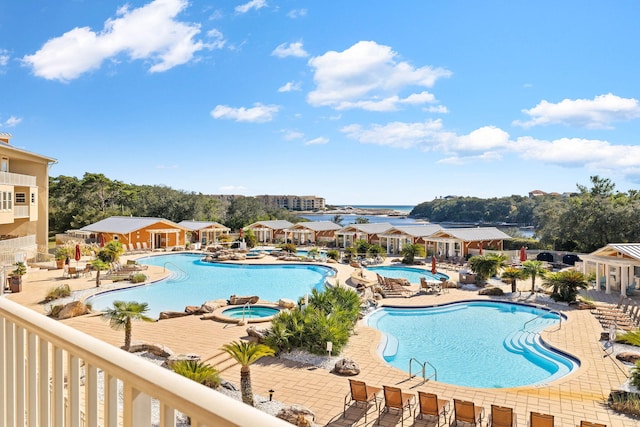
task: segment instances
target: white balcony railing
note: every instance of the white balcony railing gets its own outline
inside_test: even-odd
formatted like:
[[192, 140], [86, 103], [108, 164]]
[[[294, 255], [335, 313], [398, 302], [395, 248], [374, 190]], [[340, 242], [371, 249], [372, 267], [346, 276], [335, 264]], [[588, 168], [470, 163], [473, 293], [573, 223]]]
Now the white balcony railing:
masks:
[[36, 177], [34, 176], [14, 173], [6, 172], [0, 172], [0, 184], [12, 185], [16, 186], [35, 187], [36, 185]]
[[29, 206], [27, 205], [15, 205], [14, 208], [14, 218], [23, 218], [28, 217], [30, 216], [29, 211]]
[[[93, 427], [102, 426], [145, 427], [155, 425], [162, 427], [176, 427], [176, 410], [189, 416], [192, 426], [240, 426], [291, 427], [290, 424], [110, 345], [24, 307], [5, 298], [0, 298], [0, 402], [0, 426], [50, 426]], [[159, 419], [153, 419], [151, 399], [159, 401]]]

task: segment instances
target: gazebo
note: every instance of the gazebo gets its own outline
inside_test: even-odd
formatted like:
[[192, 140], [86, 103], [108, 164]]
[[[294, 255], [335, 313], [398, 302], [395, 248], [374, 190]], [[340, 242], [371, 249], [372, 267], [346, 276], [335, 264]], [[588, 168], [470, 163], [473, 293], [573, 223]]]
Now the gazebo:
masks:
[[596, 283], [599, 289], [604, 289], [608, 295], [614, 291], [618, 292], [622, 295], [626, 295], [629, 290], [640, 288], [640, 243], [615, 243], [609, 244], [587, 255], [581, 255], [582, 262], [576, 262], [575, 267], [579, 270], [586, 274], [595, 273], [596, 277]]

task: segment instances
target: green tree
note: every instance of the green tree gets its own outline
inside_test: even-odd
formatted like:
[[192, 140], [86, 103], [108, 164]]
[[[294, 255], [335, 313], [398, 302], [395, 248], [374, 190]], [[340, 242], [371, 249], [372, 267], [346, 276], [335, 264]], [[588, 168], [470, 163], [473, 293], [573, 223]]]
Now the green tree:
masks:
[[586, 289], [589, 287], [588, 278], [581, 272], [574, 270], [565, 270], [559, 272], [548, 274], [542, 286], [549, 287], [553, 287], [554, 291], [551, 296], [557, 301], [570, 302], [575, 302], [580, 289]]
[[505, 266], [506, 260], [506, 256], [492, 253], [493, 254], [474, 256], [469, 259], [469, 264], [471, 269], [476, 275], [479, 282], [484, 283], [492, 276], [497, 275], [500, 270]]
[[370, 220], [368, 218], [364, 217], [358, 217], [355, 219], [355, 223], [358, 224], [366, 224], [370, 223]]
[[101, 271], [104, 271], [109, 269], [109, 264], [105, 262], [101, 259], [97, 258], [92, 261], [91, 262], [92, 268], [96, 270], [96, 287], [99, 287], [101, 283]]
[[516, 284], [517, 280], [523, 278], [523, 273], [520, 269], [513, 267], [508, 267], [504, 269], [501, 275], [501, 278], [508, 281], [511, 285], [511, 291], [516, 293], [517, 288]]
[[424, 246], [417, 244], [408, 244], [401, 249], [400, 253], [403, 257], [402, 262], [403, 264], [407, 264], [409, 265], [414, 264], [416, 257], [425, 257], [425, 251]]
[[125, 333], [125, 339], [123, 349], [127, 351], [129, 350], [131, 344], [132, 328], [132, 321], [140, 321], [153, 322], [153, 319], [146, 316], [148, 309], [148, 304], [132, 301], [127, 302], [118, 300], [113, 302], [112, 307], [103, 310], [102, 317], [108, 320], [110, 327], [116, 330], [124, 329]]
[[331, 221], [334, 223], [342, 226], [343, 220], [344, 220], [342, 216], [342, 215], [337, 214], [335, 215], [334, 215]]
[[547, 271], [544, 267], [543, 262], [536, 260], [529, 260], [522, 263], [522, 268], [523, 278], [531, 278], [531, 293], [535, 292], [535, 281], [536, 277], [543, 278]]
[[180, 375], [211, 388], [217, 388], [221, 383], [221, 379], [217, 369], [210, 365], [197, 360], [178, 360], [170, 367], [174, 372]]
[[241, 378], [240, 382], [242, 399], [243, 403], [254, 406], [250, 369], [250, 365], [254, 363], [261, 358], [267, 356], [272, 356], [275, 354], [274, 350], [266, 345], [253, 342], [241, 342], [235, 341], [229, 344], [225, 344], [221, 349], [229, 354], [233, 359], [241, 365]]

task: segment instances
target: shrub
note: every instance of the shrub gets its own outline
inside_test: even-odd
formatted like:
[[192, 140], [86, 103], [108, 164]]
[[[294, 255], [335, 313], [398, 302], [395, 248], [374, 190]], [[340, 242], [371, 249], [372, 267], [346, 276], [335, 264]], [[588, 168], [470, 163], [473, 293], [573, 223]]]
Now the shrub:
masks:
[[335, 249], [332, 249], [327, 251], [327, 258], [334, 259], [332, 260], [338, 261], [340, 256], [340, 255], [339, 251]]
[[631, 372], [630, 383], [637, 388], [640, 388], [640, 361], [638, 361], [632, 369]]
[[130, 281], [133, 283], [141, 283], [146, 281], [147, 280], [147, 276], [143, 273], [135, 273], [130, 276]]
[[630, 330], [616, 337], [616, 342], [623, 343], [636, 346], [640, 346], [640, 330]]
[[282, 250], [289, 253], [295, 253], [297, 252], [297, 248], [295, 244], [291, 243], [284, 243], [286, 244], [282, 244], [278, 247]]
[[71, 291], [68, 284], [64, 284], [57, 287], [50, 289], [45, 297], [45, 302], [50, 302], [57, 299], [71, 296]]
[[625, 392], [615, 393], [612, 392], [609, 398], [609, 406], [614, 410], [618, 412], [635, 416], [640, 416], [640, 398], [637, 394]]
[[212, 366], [195, 360], [178, 360], [172, 366], [172, 370], [176, 373], [211, 388], [217, 388], [221, 383], [221, 381], [218, 370]]

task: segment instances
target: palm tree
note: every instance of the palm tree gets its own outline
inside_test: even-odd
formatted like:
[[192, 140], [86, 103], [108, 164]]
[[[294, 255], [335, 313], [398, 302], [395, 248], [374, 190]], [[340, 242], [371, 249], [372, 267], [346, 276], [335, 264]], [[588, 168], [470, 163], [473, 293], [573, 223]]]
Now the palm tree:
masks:
[[149, 322], [153, 322], [154, 320], [146, 316], [148, 309], [148, 304], [131, 301], [127, 302], [121, 301], [113, 301], [113, 307], [103, 310], [102, 317], [109, 320], [110, 327], [116, 330], [124, 329], [125, 333], [125, 342], [123, 348], [124, 350], [128, 351], [131, 345], [132, 325], [132, 321], [136, 321], [139, 320]]
[[522, 267], [523, 278], [531, 277], [531, 293], [535, 292], [535, 281], [536, 277], [544, 277], [547, 271], [544, 267], [543, 262], [536, 260], [530, 260], [523, 262]]
[[489, 255], [474, 256], [469, 259], [469, 264], [471, 269], [478, 277], [479, 281], [486, 282], [488, 278], [497, 274], [498, 274], [499, 270], [505, 267], [506, 263], [506, 256], [498, 254], [487, 254]]
[[170, 368], [176, 373], [211, 388], [216, 388], [220, 385], [221, 381], [218, 370], [212, 366], [196, 360], [177, 360]]
[[508, 267], [501, 273], [501, 278], [507, 280], [511, 283], [512, 292], [516, 292], [517, 288], [516, 283], [517, 279], [523, 278], [523, 273], [520, 269], [513, 267]]
[[342, 215], [338, 214], [336, 215], [334, 215], [331, 221], [336, 224], [341, 225], [342, 225], [343, 219]]
[[557, 301], [562, 301], [571, 303], [575, 301], [580, 289], [587, 289], [589, 286], [588, 278], [581, 272], [574, 270], [567, 270], [554, 273], [548, 274], [544, 283], [543, 286], [549, 287], [553, 286], [554, 290], [552, 297]]
[[272, 348], [263, 344], [258, 344], [254, 342], [241, 342], [235, 341], [229, 344], [225, 344], [221, 349], [227, 353], [241, 365], [241, 377], [240, 381], [242, 400], [245, 404], [254, 406], [252, 387], [250, 373], [250, 365], [265, 356], [273, 356], [275, 353]]
[[402, 263], [407, 264], [414, 264], [415, 257], [425, 256], [425, 251], [423, 246], [418, 244], [410, 244], [403, 247], [400, 253], [403, 257]]

